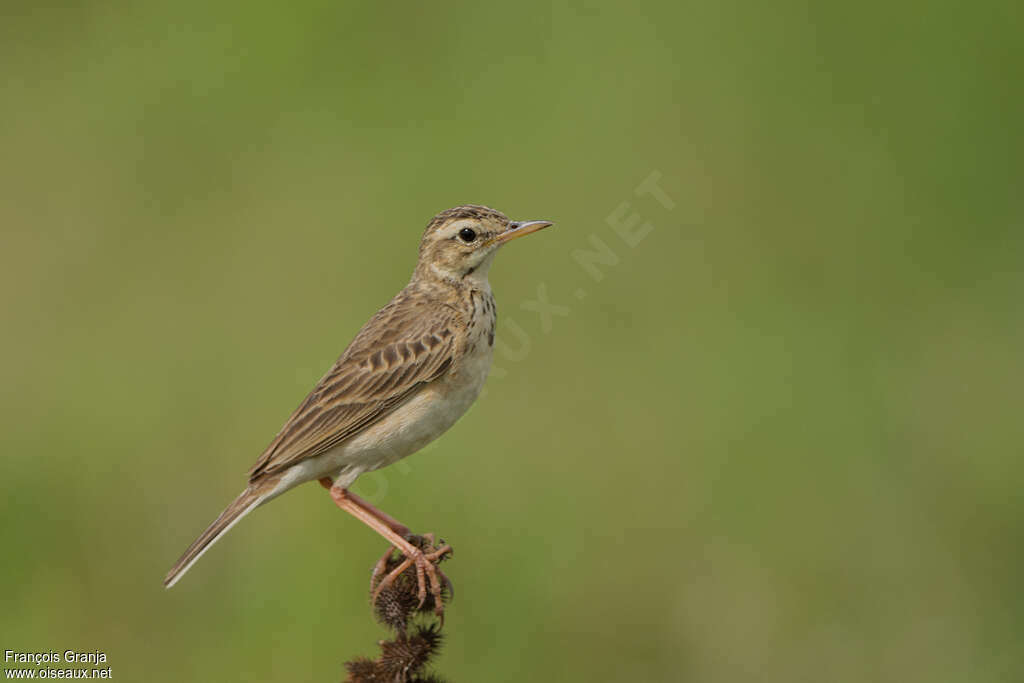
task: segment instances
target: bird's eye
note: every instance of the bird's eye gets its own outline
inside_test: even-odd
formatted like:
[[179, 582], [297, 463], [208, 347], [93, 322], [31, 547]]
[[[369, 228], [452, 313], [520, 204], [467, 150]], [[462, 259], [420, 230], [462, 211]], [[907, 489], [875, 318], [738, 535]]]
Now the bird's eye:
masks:
[[461, 240], [467, 243], [471, 243], [476, 239], [477, 233], [473, 229], [469, 228], [463, 228], [458, 233]]

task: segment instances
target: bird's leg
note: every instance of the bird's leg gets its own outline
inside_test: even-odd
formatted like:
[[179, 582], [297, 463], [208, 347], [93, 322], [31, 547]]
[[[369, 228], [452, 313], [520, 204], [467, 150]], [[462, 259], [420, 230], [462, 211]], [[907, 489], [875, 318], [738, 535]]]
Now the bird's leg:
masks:
[[[443, 611], [441, 596], [441, 584], [435, 563], [452, 551], [448, 544], [430, 552], [425, 552], [414, 545], [392, 527], [388, 522], [374, 514], [377, 508], [368, 509], [355, 500], [353, 495], [343, 488], [332, 485], [329, 489], [330, 494], [336, 505], [361, 521], [390, 542], [406, 559], [378, 583], [371, 597], [371, 602], [375, 603], [381, 591], [392, 583], [411, 566], [415, 566], [417, 576], [419, 605], [425, 601], [428, 581], [435, 605], [435, 611], [439, 616]], [[375, 575], [382, 571], [381, 562], [386, 566], [391, 549], [374, 569]], [[445, 584], [450, 583], [445, 576]], [[387, 517], [392, 523], [394, 518]], [[327, 485], [321, 479], [321, 484]]]
[[[347, 497], [362, 508], [382, 521], [403, 538], [407, 538], [410, 533], [407, 527], [352, 492], [346, 491]], [[377, 562], [371, 574], [370, 588], [372, 592], [377, 585], [378, 577], [385, 573], [389, 561], [394, 548], [389, 547]], [[333, 486], [333, 481], [330, 477], [319, 478], [319, 483], [330, 492]]]
[[[388, 525], [390, 528], [403, 537], [409, 536], [410, 532], [409, 528], [386, 513], [377, 508], [361, 497], [346, 489], [346, 497], [365, 510]], [[326, 489], [331, 490], [333, 486], [333, 481], [328, 477], [319, 479], [319, 483]]]
[[[362, 508], [382, 521], [403, 538], [408, 538], [410, 534], [410, 529], [367, 501], [350, 491], [345, 490], [347, 497]], [[376, 563], [371, 575], [370, 587], [371, 591], [376, 587], [378, 577], [384, 573], [393, 550], [389, 548]], [[327, 476], [318, 481], [325, 489], [330, 490], [333, 486], [333, 480]]]

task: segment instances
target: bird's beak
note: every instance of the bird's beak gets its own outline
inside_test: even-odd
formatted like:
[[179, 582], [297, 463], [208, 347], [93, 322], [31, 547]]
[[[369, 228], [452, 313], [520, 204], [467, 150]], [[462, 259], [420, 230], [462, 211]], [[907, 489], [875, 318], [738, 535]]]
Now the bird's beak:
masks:
[[534, 221], [514, 221], [510, 223], [508, 228], [494, 238], [494, 244], [501, 244], [538, 231], [553, 225], [552, 222], [540, 220]]

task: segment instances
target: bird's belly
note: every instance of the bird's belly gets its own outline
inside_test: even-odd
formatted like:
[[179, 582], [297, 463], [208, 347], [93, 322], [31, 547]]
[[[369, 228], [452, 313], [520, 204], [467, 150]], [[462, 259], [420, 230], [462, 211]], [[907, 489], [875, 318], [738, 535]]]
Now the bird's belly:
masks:
[[476, 399], [485, 381], [490, 364], [490, 347], [485, 352], [465, 359], [460, 371], [433, 382], [382, 419], [326, 454], [324, 459], [329, 462], [345, 487], [361, 473], [387, 466], [421, 449], [449, 429], [468, 409]]

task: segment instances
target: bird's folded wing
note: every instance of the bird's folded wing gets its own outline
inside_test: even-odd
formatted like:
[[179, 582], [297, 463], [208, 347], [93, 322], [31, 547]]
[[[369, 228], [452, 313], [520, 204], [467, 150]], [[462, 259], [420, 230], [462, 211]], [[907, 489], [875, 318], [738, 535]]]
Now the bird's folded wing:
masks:
[[425, 316], [416, 321], [416, 311], [400, 311], [387, 307], [372, 319], [292, 415], [249, 472], [251, 480], [286, 469], [302, 460], [322, 454], [376, 422], [428, 383], [444, 374], [454, 360], [455, 339], [452, 316]]

